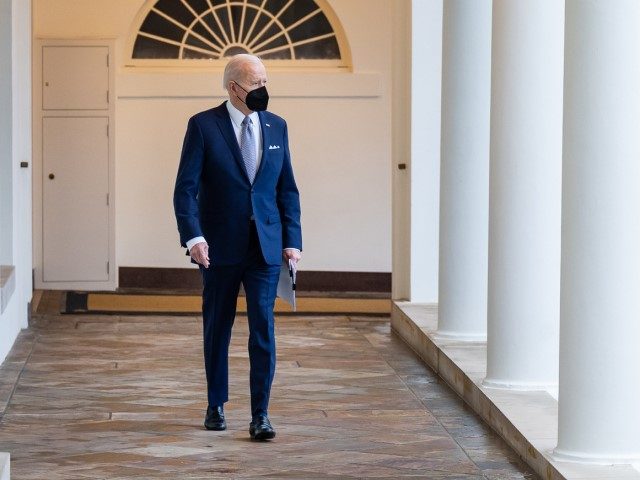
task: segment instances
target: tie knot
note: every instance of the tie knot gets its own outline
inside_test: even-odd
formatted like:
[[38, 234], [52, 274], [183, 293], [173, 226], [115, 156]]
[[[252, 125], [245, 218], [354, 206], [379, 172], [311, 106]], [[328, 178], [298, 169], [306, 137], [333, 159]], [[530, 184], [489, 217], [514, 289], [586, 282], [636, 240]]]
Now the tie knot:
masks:
[[251, 117], [247, 116], [243, 119], [242, 124], [242, 125], [247, 126], [251, 125], [252, 123]]

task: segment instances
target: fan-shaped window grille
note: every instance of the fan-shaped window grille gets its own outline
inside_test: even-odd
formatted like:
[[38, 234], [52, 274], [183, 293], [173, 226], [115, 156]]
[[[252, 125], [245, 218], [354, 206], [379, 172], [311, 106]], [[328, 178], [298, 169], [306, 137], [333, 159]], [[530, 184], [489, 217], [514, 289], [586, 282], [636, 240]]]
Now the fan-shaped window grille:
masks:
[[340, 40], [334, 27], [318, 1], [310, 0], [156, 0], [146, 13], [136, 34], [132, 55], [132, 59], [202, 59], [215, 60], [239, 53], [252, 53], [266, 60], [342, 60]]

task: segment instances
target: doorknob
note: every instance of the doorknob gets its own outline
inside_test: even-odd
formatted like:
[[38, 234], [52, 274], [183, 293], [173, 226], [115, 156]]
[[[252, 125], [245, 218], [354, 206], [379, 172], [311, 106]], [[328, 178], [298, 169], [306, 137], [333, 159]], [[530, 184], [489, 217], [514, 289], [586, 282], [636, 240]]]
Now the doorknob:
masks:
[[49, 179], [53, 180], [55, 177], [56, 176], [52, 173], [50, 173], [48, 177], [49, 177]]

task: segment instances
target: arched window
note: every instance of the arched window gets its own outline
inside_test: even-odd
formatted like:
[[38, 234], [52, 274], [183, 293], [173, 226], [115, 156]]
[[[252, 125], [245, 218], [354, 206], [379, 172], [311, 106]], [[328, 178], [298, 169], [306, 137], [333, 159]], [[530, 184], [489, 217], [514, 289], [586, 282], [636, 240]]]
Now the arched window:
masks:
[[155, 0], [150, 1], [139, 17], [138, 24], [131, 50], [133, 61], [168, 60], [201, 60], [214, 61], [239, 53], [252, 53], [266, 60], [295, 61], [303, 60], [320, 61], [331, 61], [331, 65], [347, 66], [348, 50], [339, 22], [325, 1], [319, 0]]

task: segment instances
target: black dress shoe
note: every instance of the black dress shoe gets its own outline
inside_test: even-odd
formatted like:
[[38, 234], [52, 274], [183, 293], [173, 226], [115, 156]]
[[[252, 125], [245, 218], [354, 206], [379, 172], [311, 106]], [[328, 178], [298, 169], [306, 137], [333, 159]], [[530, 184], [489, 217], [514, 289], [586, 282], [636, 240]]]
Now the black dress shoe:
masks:
[[275, 438], [276, 433], [269, 421], [267, 414], [259, 414], [255, 416], [250, 424], [250, 428], [249, 430], [251, 438], [257, 440], [267, 440]]
[[207, 409], [204, 425], [207, 430], [214, 430], [219, 431], [226, 430], [226, 425], [224, 413], [222, 406], [210, 407], [210, 405]]

